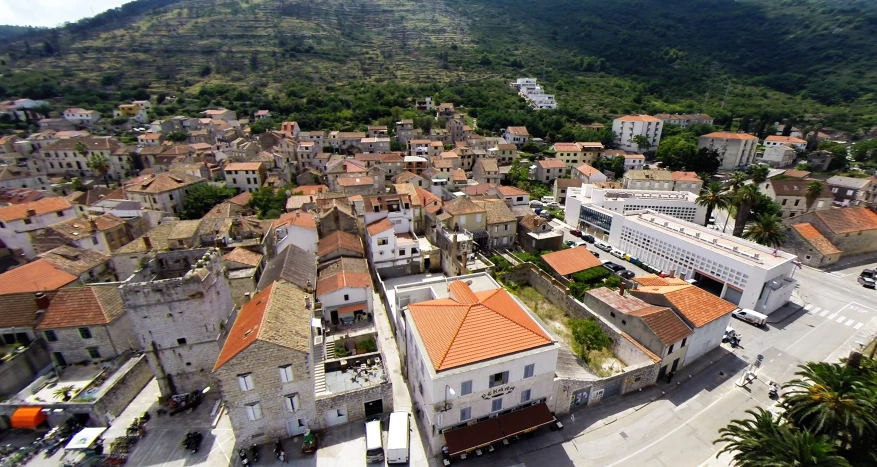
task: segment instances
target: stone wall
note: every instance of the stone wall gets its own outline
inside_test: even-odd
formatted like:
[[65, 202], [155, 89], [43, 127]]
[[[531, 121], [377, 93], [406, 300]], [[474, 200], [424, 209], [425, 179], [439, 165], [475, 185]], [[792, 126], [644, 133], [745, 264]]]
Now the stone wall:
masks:
[[393, 395], [392, 384], [388, 381], [381, 384], [368, 388], [336, 394], [318, 397], [316, 401], [316, 411], [317, 415], [312, 428], [322, 429], [327, 428], [326, 414], [331, 411], [339, 409], [346, 410], [347, 416], [347, 423], [357, 422], [365, 420], [365, 402], [381, 399], [384, 413], [393, 412]]
[[45, 342], [41, 338], [34, 341], [22, 352], [0, 365], [0, 397], [8, 398], [16, 394], [31, 383], [39, 372], [44, 368], [51, 364], [51, 357]]

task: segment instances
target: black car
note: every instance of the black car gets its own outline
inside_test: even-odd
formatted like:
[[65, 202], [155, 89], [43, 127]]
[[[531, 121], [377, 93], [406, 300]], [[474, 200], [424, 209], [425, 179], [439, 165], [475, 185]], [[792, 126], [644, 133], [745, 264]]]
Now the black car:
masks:
[[632, 271], [624, 269], [625, 270], [617, 271], [616, 270], [616, 274], [621, 277], [625, 279], [631, 280], [635, 277], [635, 273]]
[[612, 262], [607, 262], [602, 264], [604, 265], [602, 266], [613, 272], [619, 272], [617, 271], [627, 270], [624, 267]]
[[595, 239], [592, 235], [586, 234], [582, 234], [584, 235], [581, 235], [582, 240], [587, 241], [585, 242], [592, 243], [592, 245], [595, 241]]

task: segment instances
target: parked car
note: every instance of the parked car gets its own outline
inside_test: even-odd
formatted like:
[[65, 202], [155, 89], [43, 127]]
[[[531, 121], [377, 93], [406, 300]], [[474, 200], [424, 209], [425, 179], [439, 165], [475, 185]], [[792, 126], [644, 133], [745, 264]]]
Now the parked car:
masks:
[[582, 235], [581, 231], [579, 230], [571, 230], [569, 231], [570, 235], [577, 237], [581, 237]]
[[612, 262], [605, 262], [602, 266], [613, 272], [616, 272], [621, 271], [626, 269], [624, 267]]
[[616, 274], [622, 278], [630, 280], [635, 278], [635, 273], [632, 271], [624, 269], [625, 270], [617, 271], [616, 270]]
[[599, 258], [599, 253], [595, 252], [596, 251], [589, 250], [591, 253], [592, 254], [597, 258]]
[[592, 235], [586, 234], [584, 234], [580, 236], [584, 240], [589, 243], [595, 243], [596, 240], [595, 239]]
[[555, 198], [552, 196], [544, 196], [541, 198], [541, 202], [547, 204], [548, 204], [556, 202]]
[[532, 207], [541, 207], [544, 205], [541, 201], [537, 200], [532, 200], [529, 202], [529, 206]]
[[561, 205], [557, 202], [548, 202], [547, 204], [546, 202], [546, 207], [556, 209], [561, 207]]
[[612, 247], [608, 244], [600, 241], [596, 241], [594, 245], [595, 245], [595, 247], [601, 250], [606, 251], [608, 252], [612, 250]]
[[877, 283], [874, 278], [864, 277], [865, 276], [860, 276], [859, 278], [858, 276], [858, 281], [863, 287], [868, 288], [875, 289], [875, 284], [877, 284]]
[[736, 318], [750, 323], [757, 326], [763, 326], [766, 322], [767, 316], [749, 309], [738, 308], [737, 310], [732, 311], [732, 316]]
[[860, 273], [860, 277], [870, 278], [873, 279], [877, 278], [877, 270], [873, 269], [865, 269]]
[[540, 212], [539, 211], [538, 215], [544, 218], [551, 218], [551, 214], [546, 210], [544, 210]]
[[610, 254], [619, 258], [624, 259], [626, 253], [618, 249], [613, 249], [615, 248], [611, 249]]

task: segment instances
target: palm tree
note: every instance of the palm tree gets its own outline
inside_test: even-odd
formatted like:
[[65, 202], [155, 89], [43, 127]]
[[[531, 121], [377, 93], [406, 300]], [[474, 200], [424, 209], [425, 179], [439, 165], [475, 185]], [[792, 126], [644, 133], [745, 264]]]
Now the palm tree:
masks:
[[788, 466], [811, 467], [831, 466], [836, 467], [846, 467], [850, 465], [845, 459], [835, 453], [835, 447], [826, 436], [814, 435], [806, 431], [797, 430], [788, 425], [781, 425], [770, 412], [760, 408], [745, 411], [753, 418], [741, 420], [732, 420], [729, 425], [719, 430], [720, 436], [713, 444], [728, 443], [717, 453], [717, 457], [724, 453], [732, 454], [736, 466], [741, 467]]
[[766, 246], [775, 248], [780, 246], [787, 240], [787, 236], [783, 230], [783, 225], [780, 217], [772, 214], [759, 215], [745, 227], [742, 236], [744, 238]]
[[741, 187], [734, 192], [733, 203], [736, 208], [736, 212], [734, 228], [732, 234], [737, 237], [741, 237], [748, 220], [752, 207], [758, 203], [759, 199], [759, 194], [757, 185], [750, 184]]
[[98, 153], [96, 153], [91, 155], [88, 159], [87, 166], [90, 169], [95, 171], [101, 175], [104, 179], [106, 187], [109, 187], [109, 184], [107, 175], [110, 168], [110, 162], [106, 157]]
[[735, 192], [745, 185], [745, 184], [748, 179], [747, 173], [738, 171], [733, 173], [732, 177], [727, 181], [730, 192]]
[[805, 192], [805, 196], [807, 208], [809, 210], [814, 202], [821, 194], [823, 190], [823, 183], [819, 181], [811, 181], [807, 186]]
[[704, 186], [701, 194], [697, 197], [696, 202], [699, 205], [707, 208], [706, 214], [706, 218], [704, 222], [704, 226], [707, 225], [715, 209], [725, 209], [728, 205], [728, 198], [724, 192], [723, 192], [721, 184], [717, 182], [710, 182], [708, 185]]
[[758, 164], [753, 166], [751, 170], [751, 174], [752, 180], [756, 183], [761, 183], [766, 180], [770, 170], [768, 166], [763, 164]]
[[795, 373], [798, 377], [782, 387], [789, 390], [784, 397], [785, 418], [795, 425], [818, 435], [825, 435], [837, 443], [843, 451], [855, 447], [870, 448], [877, 439], [877, 406], [875, 392], [877, 385], [873, 378], [861, 377], [856, 370], [848, 366], [821, 362], [811, 362], [804, 365]]

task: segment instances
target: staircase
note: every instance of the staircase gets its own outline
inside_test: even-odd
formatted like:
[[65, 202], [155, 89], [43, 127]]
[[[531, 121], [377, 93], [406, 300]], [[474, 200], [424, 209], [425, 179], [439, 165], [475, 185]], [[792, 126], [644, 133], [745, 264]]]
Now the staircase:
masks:
[[334, 342], [325, 342], [324, 346], [315, 346], [314, 351], [313, 373], [315, 394], [325, 393], [327, 389], [325, 378], [325, 368], [324, 364], [326, 352], [330, 347], [334, 355]]

